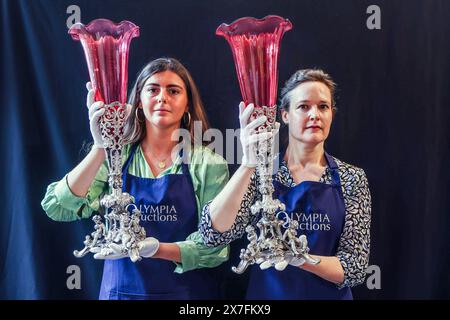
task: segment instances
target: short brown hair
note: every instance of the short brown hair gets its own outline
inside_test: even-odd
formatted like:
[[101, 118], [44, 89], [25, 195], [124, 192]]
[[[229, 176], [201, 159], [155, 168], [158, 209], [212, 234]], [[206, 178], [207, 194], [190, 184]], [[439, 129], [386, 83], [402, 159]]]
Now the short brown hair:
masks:
[[280, 105], [280, 109], [285, 109], [283, 110], [289, 111], [290, 99], [290, 95], [289, 93], [293, 90], [299, 85], [306, 82], [320, 82], [326, 85], [329, 89], [331, 94], [332, 104], [333, 111], [336, 111], [335, 104], [335, 100], [334, 96], [336, 88], [336, 84], [333, 80], [329, 74], [320, 69], [303, 69], [295, 72], [286, 82], [284, 86], [281, 91]]
[[279, 108], [278, 114], [279, 120], [282, 125], [280, 129], [280, 150], [285, 150], [288, 146], [289, 140], [288, 127], [281, 119], [281, 110], [289, 111], [291, 97], [290, 95], [291, 91], [298, 87], [300, 84], [308, 82], [321, 82], [329, 88], [331, 95], [331, 99], [333, 115], [337, 110], [335, 104], [335, 100], [334, 96], [336, 89], [336, 84], [333, 80], [329, 74], [320, 69], [303, 69], [297, 71], [286, 81], [284, 86], [281, 91], [280, 103]]

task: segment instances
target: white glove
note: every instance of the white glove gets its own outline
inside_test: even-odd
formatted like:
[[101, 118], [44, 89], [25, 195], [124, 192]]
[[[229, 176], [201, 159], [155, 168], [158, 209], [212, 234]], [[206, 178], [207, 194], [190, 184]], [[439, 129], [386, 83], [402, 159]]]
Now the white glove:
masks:
[[148, 237], [142, 241], [138, 243], [138, 248], [140, 256], [144, 257], [145, 258], [149, 258], [153, 256], [158, 251], [160, 242], [155, 238], [153, 237]]
[[274, 266], [274, 268], [278, 271], [283, 271], [288, 265], [291, 258], [286, 258], [288, 259], [283, 259], [276, 262], [265, 261], [260, 264], [260, 269], [263, 270], [267, 269], [270, 267]]
[[[100, 101], [94, 102], [95, 91], [92, 86], [91, 82], [87, 82], [86, 87], [88, 91], [86, 104], [88, 108], [89, 112], [90, 131], [93, 138], [94, 143], [93, 147], [100, 148], [104, 148], [104, 145], [102, 137], [101, 132], [99, 121], [101, 116], [105, 113], [104, 102]], [[132, 106], [127, 103], [126, 108], [125, 121], [131, 112]]]
[[294, 257], [289, 261], [289, 265], [291, 265], [297, 267], [298, 267], [304, 264], [307, 261], [303, 258], [298, 258]]
[[[249, 104], [246, 108], [244, 102], [239, 103], [239, 110], [240, 112], [239, 117], [241, 130], [240, 133], [240, 139], [243, 151], [242, 165], [248, 167], [252, 168], [257, 166], [257, 153], [258, 143], [265, 141], [269, 139], [273, 136], [277, 134], [279, 127], [279, 123], [276, 123], [275, 128], [272, 132], [257, 133], [256, 128], [263, 124], [267, 121], [267, 116], [262, 116], [257, 118], [249, 123], [248, 123], [252, 113], [254, 109], [254, 104]], [[272, 143], [272, 147], [274, 147], [276, 143]]]
[[121, 248], [122, 247], [118, 245], [113, 243], [108, 247], [102, 248], [95, 247], [91, 249], [90, 250], [91, 253], [94, 253], [94, 259], [105, 260], [115, 260], [127, 257], [127, 254], [122, 253]]
[[[94, 256], [95, 259], [106, 260], [115, 260], [123, 258], [128, 257], [128, 254], [124, 254], [121, 250], [121, 246], [117, 244], [113, 243], [106, 248], [101, 249], [97, 248], [90, 249], [90, 252], [95, 253]], [[147, 238], [141, 241], [137, 245], [139, 254], [141, 257], [148, 258], [152, 257], [159, 249], [159, 241], [155, 238], [151, 237], [147, 237]]]
[[90, 131], [93, 138], [94, 143], [93, 147], [98, 148], [104, 148], [103, 143], [99, 121], [100, 117], [105, 113], [104, 103], [101, 101], [94, 102], [95, 91], [92, 87], [91, 82], [86, 83], [86, 87], [88, 91], [86, 104], [88, 108], [89, 112]]

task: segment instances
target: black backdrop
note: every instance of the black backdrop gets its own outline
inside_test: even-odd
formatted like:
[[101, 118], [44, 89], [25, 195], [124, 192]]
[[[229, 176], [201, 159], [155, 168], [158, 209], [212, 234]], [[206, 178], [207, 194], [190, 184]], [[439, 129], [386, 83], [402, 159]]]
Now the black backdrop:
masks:
[[[143, 65], [150, 60], [162, 56], [172, 56], [181, 60], [192, 73], [200, 89], [212, 126], [220, 129], [237, 128], [239, 93], [231, 52], [225, 40], [214, 35], [217, 26], [244, 16], [262, 17], [274, 13], [290, 19], [295, 27], [282, 40], [279, 68], [280, 86], [297, 68], [322, 67], [334, 77], [339, 86], [337, 103], [339, 108], [326, 148], [328, 152], [345, 161], [364, 168], [368, 176], [373, 202], [371, 265], [379, 265], [381, 272], [381, 289], [369, 290], [365, 284], [353, 290], [356, 299], [450, 298], [449, 257], [449, 185], [450, 31], [450, 1], [308, 0], [276, 1], [249, 0], [205, 1], [33, 0], [23, 1], [1, 0], [1, 139], [2, 143], [1, 172], [2, 213], [0, 217], [0, 297], [5, 299], [68, 299], [97, 297], [101, 273], [101, 263], [90, 258], [76, 259], [71, 250], [80, 247], [84, 234], [91, 230], [92, 222], [58, 223], [47, 218], [40, 206], [47, 184], [60, 178], [83, 158], [82, 143], [90, 139], [85, 101], [85, 85], [88, 75], [80, 43], [73, 41], [67, 33], [68, 5], [79, 5], [83, 23], [102, 17], [116, 21], [131, 20], [141, 27], [141, 36], [132, 41], [129, 68], [129, 85]], [[231, 263], [236, 263], [240, 243], [233, 245], [232, 261], [223, 265], [224, 298], [242, 298], [247, 276], [235, 276], [229, 270]], [[82, 273], [81, 290], [68, 290], [66, 268], [70, 265], [79, 265]], [[381, 8], [381, 30], [368, 30], [366, 8], [373, 3]]]

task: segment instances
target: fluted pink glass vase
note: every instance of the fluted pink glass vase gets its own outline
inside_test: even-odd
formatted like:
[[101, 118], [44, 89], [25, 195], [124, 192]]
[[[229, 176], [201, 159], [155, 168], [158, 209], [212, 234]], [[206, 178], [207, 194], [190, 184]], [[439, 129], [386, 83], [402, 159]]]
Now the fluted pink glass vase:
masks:
[[121, 171], [122, 161], [121, 154], [126, 113], [128, 69], [128, 62], [130, 43], [133, 38], [139, 36], [139, 27], [128, 21], [123, 21], [117, 24], [107, 19], [96, 19], [86, 25], [77, 22], [68, 31], [74, 40], [79, 40], [83, 47], [89, 71], [90, 78], [95, 94], [95, 100], [105, 102], [105, 112], [100, 121], [103, 142], [107, 155], [110, 173], [110, 184], [114, 193], [119, 194], [122, 186]]
[[[273, 130], [276, 117], [276, 108], [278, 71], [277, 67], [280, 42], [284, 33], [292, 28], [290, 21], [278, 16], [271, 15], [261, 19], [247, 17], [239, 19], [229, 25], [223, 24], [218, 27], [216, 34], [225, 37], [231, 47], [233, 55], [242, 96], [245, 104], [253, 103], [255, 108], [250, 120], [263, 115], [267, 116], [267, 122], [257, 128], [259, 132], [269, 131]], [[258, 189], [262, 195], [262, 199], [251, 205], [252, 215], [261, 212], [261, 218], [257, 225], [259, 229], [259, 235], [252, 229], [246, 229], [248, 239], [256, 239], [249, 242], [247, 249], [241, 249], [241, 261], [237, 267], [232, 267], [233, 271], [239, 274], [244, 272], [250, 264], [259, 263], [262, 270], [286, 260], [285, 253], [288, 249], [280, 237], [281, 232], [279, 229], [283, 222], [277, 218], [276, 213], [280, 210], [285, 211], [285, 205], [273, 197], [274, 188], [272, 183], [273, 165], [273, 149], [274, 141], [273, 137], [258, 143], [257, 154]], [[272, 243], [268, 248], [267, 243]]]
[[96, 91], [95, 98], [96, 101], [103, 101], [106, 105], [116, 101], [125, 105], [127, 97], [128, 61], [130, 43], [133, 38], [139, 36], [139, 27], [128, 21], [123, 21], [118, 24], [106, 19], [95, 19], [86, 26], [81, 23], [76, 23], [70, 28], [69, 33], [73, 39], [81, 41], [88, 66], [91, 83]]
[[245, 104], [254, 103], [256, 111], [262, 112], [261, 107], [266, 106], [268, 110], [262, 113], [269, 112], [268, 116], [274, 116], [277, 96], [278, 67], [277, 69], [280, 42], [285, 32], [292, 29], [292, 25], [290, 21], [281, 17], [273, 15], [270, 15], [260, 19], [249, 17], [240, 18], [229, 25], [225, 24], [221, 24], [216, 31], [216, 35], [225, 37], [231, 47], [233, 55], [242, 96]]
[[[100, 202], [101, 206], [106, 209], [103, 217], [96, 215], [92, 218], [95, 223], [95, 231], [85, 238], [83, 250], [74, 250], [75, 257], [81, 257], [90, 252], [104, 256], [121, 256], [128, 255], [134, 263], [141, 259], [138, 248], [138, 243], [146, 238], [145, 229], [139, 225], [140, 217], [140, 211], [134, 210], [132, 218], [126, 207], [135, 201], [130, 194], [122, 191], [122, 155], [124, 132], [127, 110], [127, 99], [128, 62], [130, 43], [132, 39], [139, 36], [139, 27], [128, 21], [123, 21], [117, 24], [107, 19], [98, 19], [92, 21], [86, 26], [80, 23], [75, 24], [70, 28], [69, 33], [74, 40], [79, 40], [83, 47], [89, 71], [90, 78], [95, 94], [95, 100], [105, 102], [105, 111], [99, 121], [103, 143], [109, 166], [109, 184], [112, 190], [111, 194], [105, 195]], [[126, 227], [124, 221], [133, 221], [134, 227]]]

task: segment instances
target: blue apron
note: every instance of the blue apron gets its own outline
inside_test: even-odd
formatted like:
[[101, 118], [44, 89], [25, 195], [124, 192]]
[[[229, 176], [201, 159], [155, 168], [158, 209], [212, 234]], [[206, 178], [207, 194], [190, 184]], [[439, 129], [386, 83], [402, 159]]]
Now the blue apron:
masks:
[[[303, 234], [307, 236], [310, 254], [324, 256], [332, 256], [336, 254], [345, 219], [345, 206], [337, 166], [332, 157], [325, 153], [326, 160], [331, 171], [332, 184], [328, 184], [311, 181], [304, 181], [293, 187], [288, 187], [274, 180], [274, 197], [280, 199], [286, 206], [286, 214], [281, 213], [277, 216], [282, 220], [295, 219], [299, 222], [298, 235]], [[337, 289], [336, 285], [311, 273], [290, 265], [283, 271], [278, 271], [273, 268], [261, 270], [258, 265], [252, 265], [249, 286], [246, 299], [281, 299], [285, 300], [304, 299], [313, 299], [317, 300], [328, 299], [338, 300], [345, 299], [352, 299], [352, 294], [350, 288]]]
[[[212, 269], [198, 269], [179, 274], [173, 272], [176, 266], [174, 262], [160, 259], [146, 258], [134, 263], [128, 258], [114, 260], [105, 260], [100, 294], [99, 299], [140, 300], [217, 299], [219, 292], [218, 282]], [[188, 235], [198, 230], [198, 217], [196, 200], [192, 180], [186, 163], [182, 163], [182, 174], [170, 174], [154, 179], [137, 177], [127, 173], [138, 146], [134, 145], [122, 171], [123, 185], [123, 191], [131, 194], [135, 199], [135, 204], [142, 211], [141, 224], [145, 229], [148, 237], [155, 237], [161, 242], [172, 243], [178, 241], [184, 241]]]

